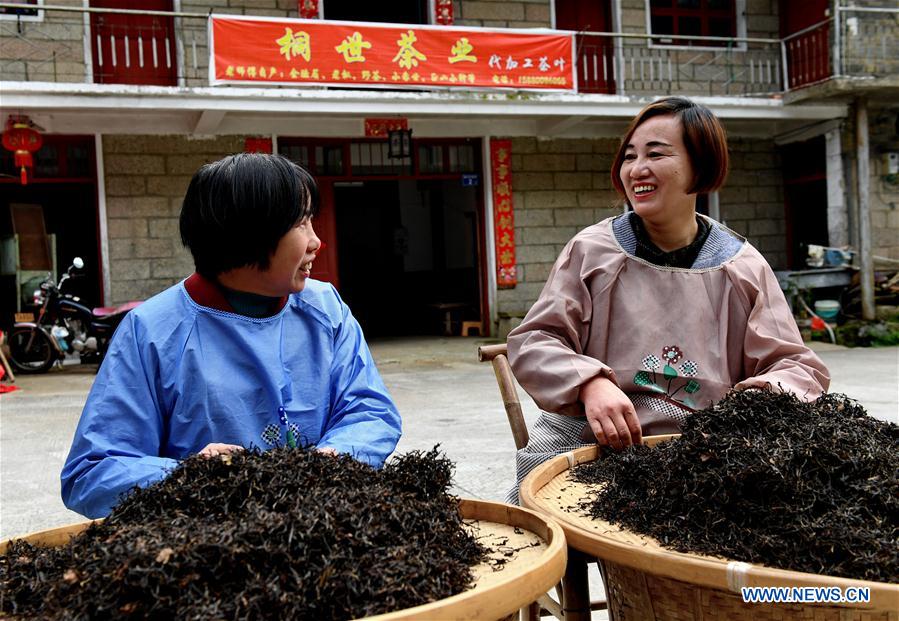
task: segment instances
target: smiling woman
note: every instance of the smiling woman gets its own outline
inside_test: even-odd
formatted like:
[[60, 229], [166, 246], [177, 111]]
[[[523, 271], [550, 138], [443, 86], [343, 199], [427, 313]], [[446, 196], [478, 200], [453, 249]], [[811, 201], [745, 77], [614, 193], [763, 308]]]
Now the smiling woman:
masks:
[[[710, 110], [685, 98], [669, 97], [650, 104], [637, 115], [623, 137], [611, 171], [613, 184], [633, 211], [595, 224], [576, 235], [563, 249], [537, 302], [508, 339], [509, 358], [516, 378], [544, 411], [530, 435], [530, 443], [517, 454], [519, 481], [537, 465], [562, 452], [594, 442], [619, 448], [640, 442], [643, 434], [659, 435], [678, 432], [683, 421], [694, 412], [716, 402], [732, 389], [780, 388], [814, 400], [830, 385], [827, 370], [815, 354], [805, 347], [774, 274], [760, 254], [746, 240], [714, 220], [696, 214], [697, 193], [714, 191], [723, 184], [729, 167], [724, 129]], [[508, 499], [517, 502], [517, 488]]]
[[400, 417], [380, 378], [358, 323], [330, 284], [311, 279], [311, 266], [321, 245], [311, 223], [319, 205], [315, 180], [302, 168], [281, 156], [241, 153], [204, 166], [193, 176], [183, 203], [180, 222], [183, 241], [193, 256], [197, 272], [129, 313], [116, 332], [83, 411], [62, 476], [62, 494], [66, 506], [89, 517], [103, 517], [133, 486], [145, 486], [166, 477], [179, 461], [197, 452], [206, 458], [251, 447], [314, 445], [323, 453], [344, 453], [378, 467], [394, 449], [400, 434]]
[[[655, 245], [666, 251], [682, 248], [695, 239], [700, 228], [695, 214], [697, 194], [715, 191], [724, 183], [728, 170], [728, 156], [726, 138], [723, 128], [708, 109], [681, 98], [667, 98], [649, 105], [633, 120], [624, 137], [613, 164], [612, 181], [615, 188], [622, 194], [645, 226], [645, 230]], [[691, 267], [688, 263], [680, 267]]]

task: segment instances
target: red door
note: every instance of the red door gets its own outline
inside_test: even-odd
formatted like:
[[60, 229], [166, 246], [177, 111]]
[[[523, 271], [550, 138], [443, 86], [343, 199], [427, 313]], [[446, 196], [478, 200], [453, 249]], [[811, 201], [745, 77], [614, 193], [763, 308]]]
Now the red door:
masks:
[[[177, 65], [173, 18], [164, 16], [104, 13], [91, 13], [91, 40], [93, 55], [94, 83], [177, 85]], [[91, 0], [90, 6], [97, 8], [115, 8], [172, 12], [172, 0], [134, 0], [129, 2], [120, 0]]]
[[[577, 55], [578, 92], [591, 93], [615, 93], [614, 64], [614, 54], [613, 39], [609, 37], [579, 35], [576, 37]], [[587, 2], [583, 0], [555, 0], [556, 28], [561, 30], [607, 32], [611, 32], [610, 4], [608, 0], [594, 0]]]
[[318, 180], [320, 196], [320, 212], [313, 222], [314, 230], [323, 244], [314, 263], [312, 277], [318, 280], [329, 282], [339, 289], [337, 257], [337, 243], [333, 181], [322, 181]]
[[830, 42], [831, 24], [826, 23], [794, 37], [788, 37], [824, 20], [831, 0], [808, 0], [801, 2], [780, 0], [781, 36], [786, 39], [788, 87], [795, 88], [828, 78], [831, 74]]

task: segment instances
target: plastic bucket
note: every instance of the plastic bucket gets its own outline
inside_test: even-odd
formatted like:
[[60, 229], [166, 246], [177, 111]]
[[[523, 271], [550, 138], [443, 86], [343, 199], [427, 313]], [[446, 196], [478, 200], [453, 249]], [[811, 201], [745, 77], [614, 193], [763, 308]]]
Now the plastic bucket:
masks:
[[816, 314], [826, 321], [832, 321], [836, 319], [840, 311], [841, 307], [840, 303], [835, 300], [819, 300], [814, 303], [814, 310]]

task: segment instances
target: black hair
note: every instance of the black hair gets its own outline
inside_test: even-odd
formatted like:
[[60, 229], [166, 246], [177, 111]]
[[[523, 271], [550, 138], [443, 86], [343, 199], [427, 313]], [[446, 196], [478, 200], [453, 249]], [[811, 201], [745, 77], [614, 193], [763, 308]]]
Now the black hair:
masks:
[[314, 217], [319, 212], [319, 195], [316, 183], [308, 172], [283, 156], [257, 153], [238, 153], [201, 167], [192, 178], [183, 201], [180, 217], [181, 240], [193, 256], [197, 272], [207, 278], [214, 279], [221, 273], [240, 267], [254, 266], [266, 270], [281, 238], [303, 219]]

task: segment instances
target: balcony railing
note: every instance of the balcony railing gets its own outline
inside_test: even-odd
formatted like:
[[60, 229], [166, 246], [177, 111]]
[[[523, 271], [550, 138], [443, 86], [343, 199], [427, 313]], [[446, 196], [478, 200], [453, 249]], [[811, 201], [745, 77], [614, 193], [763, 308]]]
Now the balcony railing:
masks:
[[899, 8], [849, 7], [838, 7], [835, 18], [841, 26], [835, 30], [836, 36], [835, 45], [837, 49], [835, 56], [836, 63], [835, 74], [839, 76], [866, 77], [879, 78], [898, 75], [899, 71]]
[[[690, 45], [651, 45], [651, 34], [584, 32], [577, 35], [577, 65], [579, 92], [624, 94], [645, 93], [676, 93], [700, 95], [763, 95], [795, 89], [836, 76], [893, 76], [899, 69], [899, 9], [841, 8], [835, 16], [782, 39], [666, 36], [671, 39], [689, 39]], [[196, 13], [43, 6], [44, 21], [0, 20], [0, 79], [11, 81], [84, 82], [176, 85], [187, 87], [208, 86], [207, 14]], [[705, 41], [717, 47], [695, 48]], [[17, 5], [0, 2], [0, 7], [13, 7]]]
[[787, 91], [803, 86], [821, 81], [832, 76], [832, 49], [831, 40], [832, 20], [828, 19], [783, 38], [783, 61], [787, 71]]
[[666, 35], [666, 39], [677, 40], [685, 39], [695, 43], [726, 44], [722, 47], [695, 48], [690, 46], [651, 47], [646, 44], [655, 37], [645, 34], [586, 32], [578, 34], [578, 83], [580, 92], [625, 93], [675, 93], [709, 95], [757, 95], [781, 91], [781, 64], [780, 43], [779, 39], [706, 37]]

